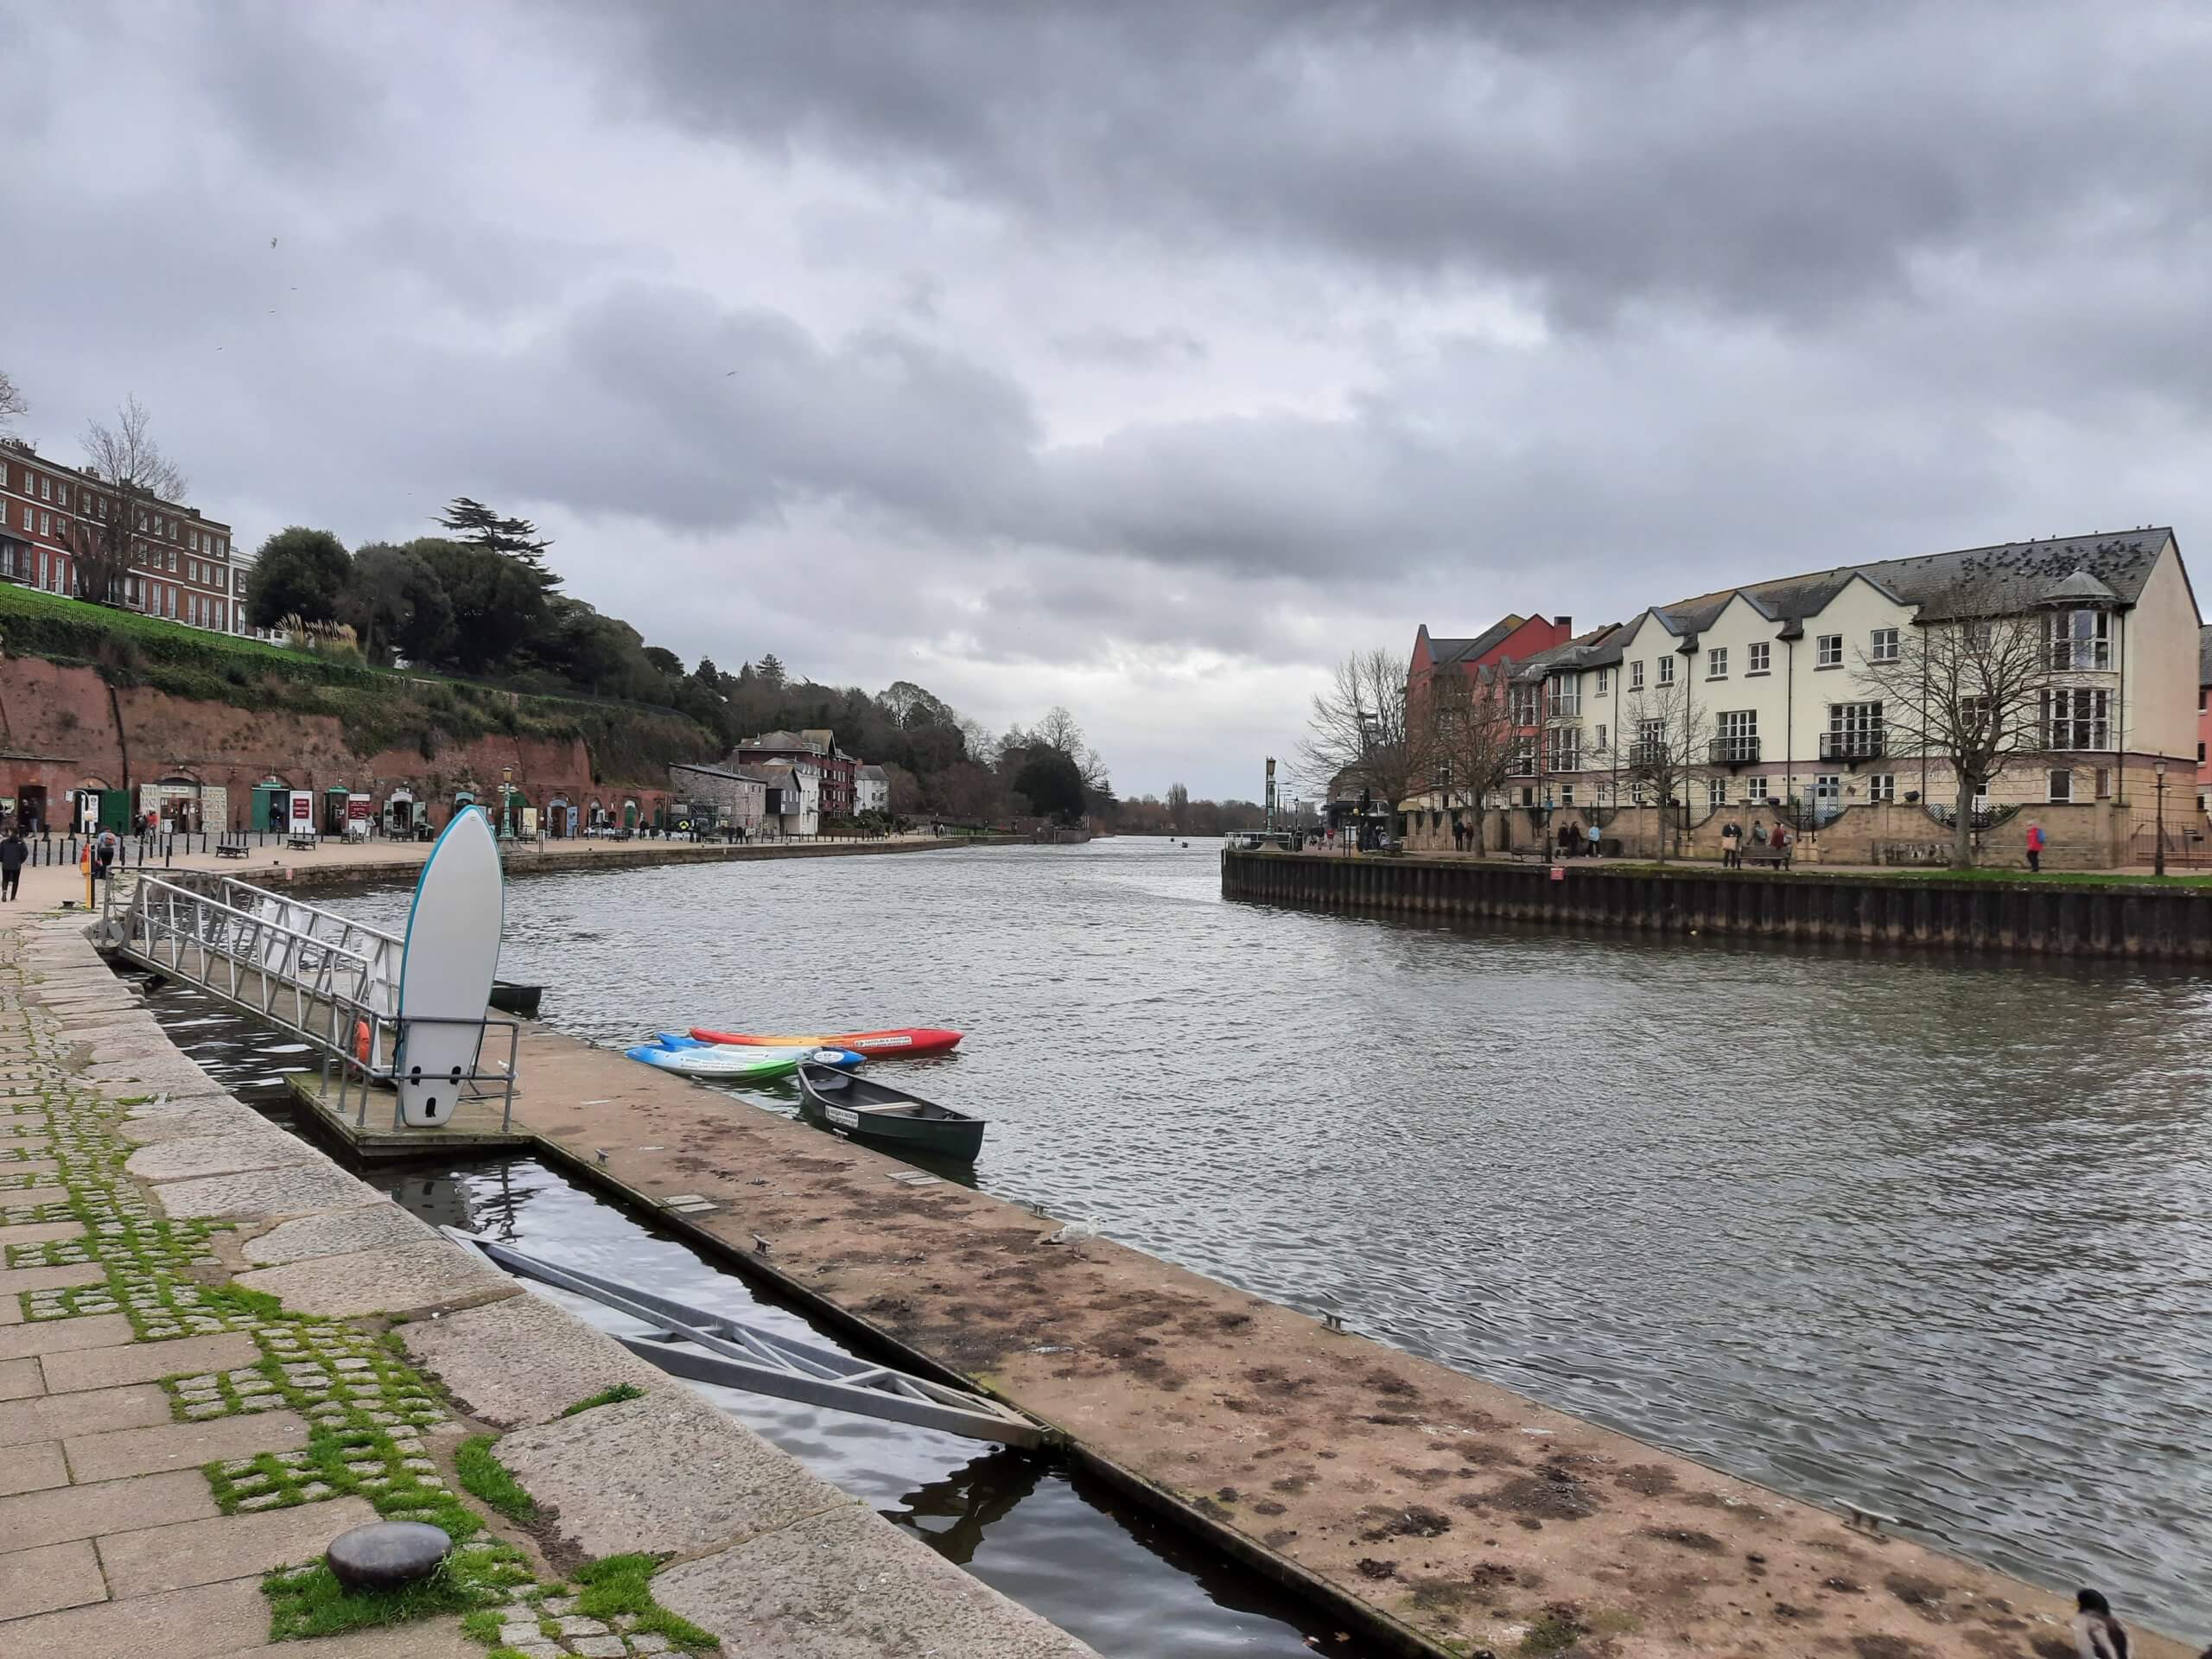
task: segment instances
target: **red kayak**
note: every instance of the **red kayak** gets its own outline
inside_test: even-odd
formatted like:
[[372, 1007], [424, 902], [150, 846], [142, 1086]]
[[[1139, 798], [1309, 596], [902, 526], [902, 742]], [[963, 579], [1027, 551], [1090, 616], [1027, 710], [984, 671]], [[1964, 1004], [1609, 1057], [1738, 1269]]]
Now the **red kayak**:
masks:
[[858, 1052], [871, 1060], [932, 1056], [951, 1052], [962, 1039], [963, 1033], [943, 1028], [897, 1028], [820, 1037], [734, 1033], [694, 1027], [689, 1034], [702, 1041], [716, 1044], [780, 1047], [837, 1047]]

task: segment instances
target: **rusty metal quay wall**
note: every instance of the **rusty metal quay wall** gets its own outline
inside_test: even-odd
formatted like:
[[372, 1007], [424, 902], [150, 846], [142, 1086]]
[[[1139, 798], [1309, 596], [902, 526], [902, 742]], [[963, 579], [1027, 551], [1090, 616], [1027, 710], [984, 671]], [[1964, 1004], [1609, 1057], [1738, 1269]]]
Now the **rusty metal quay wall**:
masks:
[[1733, 871], [1707, 866], [1618, 866], [1569, 861], [1558, 866], [1454, 858], [1331, 855], [1225, 850], [1221, 858], [1224, 898], [1288, 907], [1445, 922], [1507, 921], [1674, 935], [1700, 934], [1797, 943], [2013, 953], [2070, 959], [2133, 959], [2212, 965], [2212, 891], [2142, 882], [2103, 887], [2024, 879], [1962, 881], [1851, 873]]

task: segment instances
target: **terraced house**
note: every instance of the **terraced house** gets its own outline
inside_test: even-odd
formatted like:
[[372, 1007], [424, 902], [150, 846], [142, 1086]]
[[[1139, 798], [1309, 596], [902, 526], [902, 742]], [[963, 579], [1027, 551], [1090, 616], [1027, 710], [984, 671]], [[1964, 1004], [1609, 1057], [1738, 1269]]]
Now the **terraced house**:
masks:
[[[2199, 613], [2173, 531], [2152, 528], [2018, 543], [1874, 562], [1720, 590], [1668, 604], [1486, 671], [1516, 740], [1484, 799], [1491, 843], [1535, 844], [1592, 817], [1628, 850], [1708, 849], [1724, 821], [1789, 813], [1812, 856], [1853, 861], [1917, 861], [1941, 856], [1967, 774], [1968, 819], [2001, 850], [2009, 826], [2031, 807], [2065, 862], [2094, 866], [2127, 861], [2133, 842], [2152, 832], [2163, 784], [2170, 831], [2197, 823]], [[1453, 845], [1453, 822], [1475, 806], [1440, 785], [1408, 804], [1408, 838], [1415, 848]], [[1417, 653], [1408, 690], [1423, 678]]]

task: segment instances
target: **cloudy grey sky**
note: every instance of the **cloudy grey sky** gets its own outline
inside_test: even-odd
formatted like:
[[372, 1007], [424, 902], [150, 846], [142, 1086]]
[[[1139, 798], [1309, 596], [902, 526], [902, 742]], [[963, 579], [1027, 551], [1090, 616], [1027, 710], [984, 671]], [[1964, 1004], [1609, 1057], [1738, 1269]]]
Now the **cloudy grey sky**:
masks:
[[2174, 522], [2188, 550], [2211, 502], [2212, 11], [2164, 3], [1667, 3], [1665, 0], [1125, 0], [1087, 5], [957, 0], [119, 4], [0, 3], [1, 176], [0, 359], [34, 402], [25, 433], [67, 457], [87, 416], [138, 394], [207, 509], [250, 542], [296, 520], [359, 541], [419, 533], [444, 498], [467, 493], [538, 518], [573, 590], [683, 654], [728, 664], [764, 652], [841, 683], [916, 679], [995, 728], [1064, 702], [1090, 729], [1122, 791], [1256, 794], [1262, 754], [1291, 751], [1313, 682], [1347, 651], [1535, 609], [1592, 623], [1733, 580], [2028, 535]]

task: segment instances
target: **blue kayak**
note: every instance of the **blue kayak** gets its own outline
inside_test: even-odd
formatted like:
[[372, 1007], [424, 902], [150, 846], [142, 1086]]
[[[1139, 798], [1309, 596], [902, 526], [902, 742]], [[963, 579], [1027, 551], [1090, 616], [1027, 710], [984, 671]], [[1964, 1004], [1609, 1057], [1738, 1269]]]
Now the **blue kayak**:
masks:
[[769, 1080], [791, 1075], [804, 1060], [848, 1069], [861, 1065], [865, 1057], [858, 1052], [842, 1049], [804, 1047], [775, 1048], [736, 1046], [703, 1042], [679, 1033], [661, 1033], [654, 1041], [626, 1049], [627, 1058], [683, 1076], [705, 1080], [741, 1082]]

